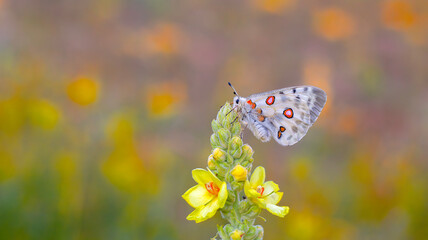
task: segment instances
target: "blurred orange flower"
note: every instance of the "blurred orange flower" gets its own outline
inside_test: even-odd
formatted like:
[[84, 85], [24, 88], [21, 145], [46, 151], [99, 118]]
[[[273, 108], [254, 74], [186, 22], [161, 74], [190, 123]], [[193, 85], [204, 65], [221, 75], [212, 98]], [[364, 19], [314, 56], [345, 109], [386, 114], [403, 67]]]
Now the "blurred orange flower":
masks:
[[383, 3], [382, 8], [382, 19], [385, 25], [390, 28], [397, 30], [407, 30], [415, 25], [417, 16], [412, 7], [408, 1], [396, 0], [391, 1], [387, 1]]
[[256, 7], [261, 10], [266, 12], [271, 13], [277, 14], [282, 12], [286, 9], [288, 9], [292, 7], [294, 5], [295, 1], [296, 0], [254, 0], [253, 2]]
[[322, 37], [330, 41], [335, 41], [343, 39], [350, 37], [353, 33], [355, 24], [353, 18], [346, 12], [339, 8], [335, 7], [330, 7], [324, 9], [318, 10], [314, 13], [313, 22], [313, 26], [316, 32]]
[[152, 29], [147, 32], [143, 33], [144, 37], [144, 44], [148, 51], [168, 55], [174, 54], [178, 52], [180, 43], [181, 34], [178, 28], [174, 25], [170, 23], [160, 23]]
[[186, 87], [183, 83], [179, 82], [168, 82], [166, 83], [160, 83], [154, 84], [150, 86], [146, 89], [146, 98], [145, 100], [150, 116], [155, 117], [168, 117], [176, 113], [181, 104], [185, 101], [187, 94]]
[[82, 106], [86, 106], [91, 104], [95, 102], [97, 100], [98, 96], [99, 89], [99, 85], [97, 81], [91, 78], [85, 76], [81, 76], [76, 78], [67, 86], [67, 93], [69, 98], [74, 102]]
[[[305, 61], [303, 69], [303, 73], [304, 83], [310, 85], [318, 87], [322, 89], [326, 92], [327, 96], [327, 101], [323, 111], [322, 115], [327, 116], [327, 114], [330, 110], [333, 100], [334, 94], [331, 87], [331, 69], [330, 65], [326, 59], [311, 58]], [[321, 117], [322, 120], [325, 117]]]

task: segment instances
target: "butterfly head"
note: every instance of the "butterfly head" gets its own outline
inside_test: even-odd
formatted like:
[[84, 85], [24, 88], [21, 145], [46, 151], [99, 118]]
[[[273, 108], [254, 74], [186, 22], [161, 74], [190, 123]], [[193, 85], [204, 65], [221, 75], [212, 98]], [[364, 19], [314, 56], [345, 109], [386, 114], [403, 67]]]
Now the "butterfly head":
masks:
[[238, 108], [243, 106], [245, 102], [246, 99], [242, 97], [238, 96], [235, 96], [233, 100], [233, 107], [238, 107]]
[[233, 108], [237, 108], [238, 111], [243, 107], [246, 99], [238, 95], [236, 91], [230, 82], [228, 82], [229, 86], [235, 91], [233, 93], [236, 95], [233, 100]]

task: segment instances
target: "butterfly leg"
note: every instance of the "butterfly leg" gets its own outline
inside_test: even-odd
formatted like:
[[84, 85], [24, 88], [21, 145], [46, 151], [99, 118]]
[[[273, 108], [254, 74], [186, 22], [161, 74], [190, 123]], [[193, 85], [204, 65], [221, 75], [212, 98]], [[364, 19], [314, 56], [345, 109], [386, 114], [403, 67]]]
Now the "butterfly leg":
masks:
[[[232, 111], [236, 109], [236, 106], [232, 108], [225, 116], [229, 115]], [[235, 118], [235, 120], [236, 120], [236, 119]]]

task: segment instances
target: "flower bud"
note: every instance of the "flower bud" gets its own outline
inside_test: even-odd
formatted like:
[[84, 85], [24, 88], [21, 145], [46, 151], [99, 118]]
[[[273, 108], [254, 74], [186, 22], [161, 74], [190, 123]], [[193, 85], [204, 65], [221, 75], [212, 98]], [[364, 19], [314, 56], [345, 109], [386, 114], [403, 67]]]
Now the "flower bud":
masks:
[[248, 173], [247, 169], [238, 164], [232, 169], [231, 174], [237, 182], [238, 181], [245, 181], [247, 179], [247, 175]]
[[217, 136], [215, 135], [217, 134], [212, 134], [210, 138], [210, 142], [213, 148], [214, 148], [220, 145], [220, 143]]
[[233, 136], [229, 144], [229, 150], [230, 148], [233, 152], [234, 151], [238, 149], [241, 148], [241, 147], [243, 143], [242, 144], [242, 139], [240, 137], [236, 136]]
[[262, 209], [257, 206], [258, 205], [254, 205], [246, 212], [242, 214], [244, 215], [248, 218], [254, 218], [260, 214], [261, 210]]
[[216, 168], [216, 164], [212, 154], [208, 157], [208, 161], [207, 163], [208, 167], [210, 170], [214, 170]]
[[222, 128], [217, 132], [220, 144], [221, 147], [222, 145], [222, 148], [225, 148], [229, 145], [227, 144], [229, 140], [231, 135], [230, 131], [224, 128]]
[[241, 126], [239, 122], [237, 121], [232, 125], [231, 130], [232, 136], [240, 136], [241, 130]]
[[255, 226], [249, 226], [251, 227], [247, 230], [246, 234], [246, 238], [249, 239], [256, 239], [257, 235], [257, 230]]
[[217, 120], [213, 120], [211, 124], [213, 132], [217, 132], [221, 127], [221, 126]]
[[219, 162], [217, 162], [217, 169], [216, 169], [218, 173], [222, 176], [226, 175], [226, 174], [228, 171], [228, 166], [226, 164]]
[[257, 235], [257, 239], [258, 239], [262, 240], [263, 238], [264, 232], [263, 227], [260, 226], [260, 225], [256, 225], [258, 226], [255, 226], [257, 230], [256, 230], [258, 237]]
[[[253, 155], [253, 153], [254, 153], [252, 148], [247, 144], [243, 145], [242, 148], [243, 154], [245, 154], [246, 158], [247, 159], [251, 159]], [[250, 162], [252, 162], [251, 160]]]
[[234, 231], [234, 228], [229, 224], [227, 224], [224, 228], [225, 232], [229, 235], [230, 235], [230, 233]]
[[241, 240], [244, 235], [244, 232], [240, 231], [242, 230], [236, 229], [229, 235], [232, 240]]
[[231, 185], [232, 190], [237, 191], [239, 191], [243, 189], [244, 183], [245, 182], [240, 182], [232, 181], [230, 185]]
[[225, 116], [223, 113], [223, 111], [222, 111], [225, 107], [225, 106], [218, 112], [217, 116], [216, 120], [217, 120], [219, 124], [223, 124], [223, 123]]
[[215, 148], [213, 151], [212, 155], [214, 160], [218, 161], [219, 162], [224, 162], [226, 159], [226, 153], [225, 151], [220, 149], [221, 148]]

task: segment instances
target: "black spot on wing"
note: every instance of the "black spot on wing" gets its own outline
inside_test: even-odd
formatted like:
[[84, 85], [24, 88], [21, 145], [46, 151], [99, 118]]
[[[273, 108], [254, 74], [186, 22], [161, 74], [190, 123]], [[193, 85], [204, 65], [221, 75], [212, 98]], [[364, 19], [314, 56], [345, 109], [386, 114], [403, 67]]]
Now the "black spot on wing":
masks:
[[292, 129], [294, 133], [297, 133], [298, 129], [296, 126], [292, 126]]

